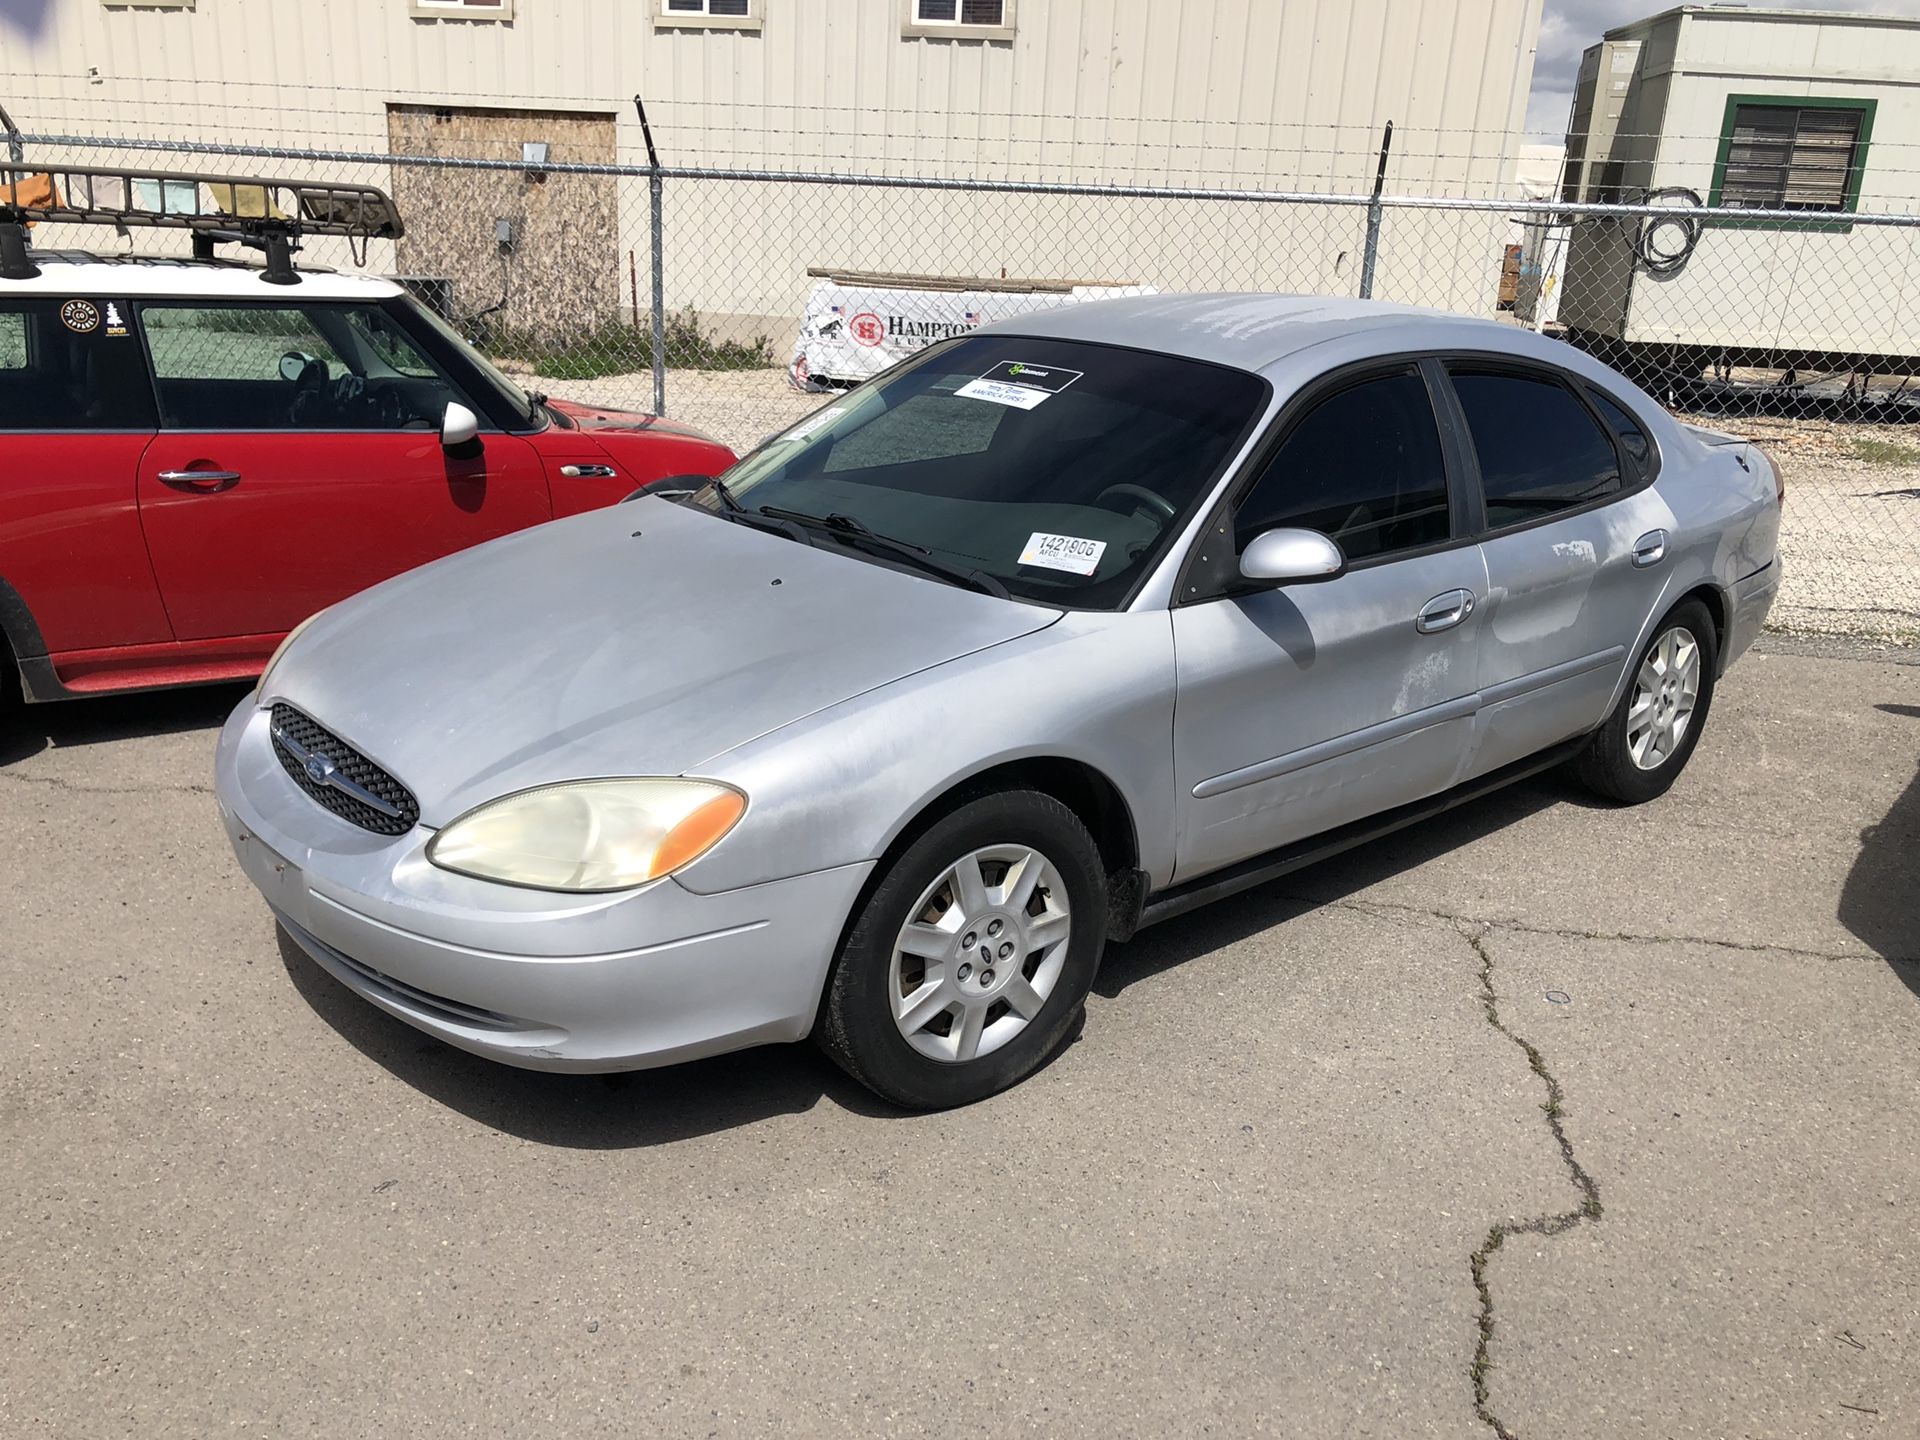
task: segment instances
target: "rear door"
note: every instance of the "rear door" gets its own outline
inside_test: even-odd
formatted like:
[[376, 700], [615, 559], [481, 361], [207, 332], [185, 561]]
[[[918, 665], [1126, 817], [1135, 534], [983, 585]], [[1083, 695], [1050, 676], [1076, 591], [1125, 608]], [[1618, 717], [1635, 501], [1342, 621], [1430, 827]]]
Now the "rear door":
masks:
[[1674, 516], [1650, 485], [1654, 456], [1631, 418], [1580, 381], [1539, 366], [1456, 360], [1447, 367], [1470, 446], [1484, 508], [1482, 545], [1490, 587], [1479, 641], [1482, 702], [1468, 776], [1482, 774], [1591, 729], [1603, 720], [1641, 625], [1658, 602], [1665, 583], [1665, 547]]
[[[154, 435], [154, 402], [137, 338], [131, 332], [124, 298], [92, 296], [0, 296], [0, 582], [15, 592], [49, 653], [90, 651], [167, 642], [170, 632], [146, 551], [135, 501], [137, 462]], [[29, 644], [26, 634], [14, 635], [16, 645]]]
[[551, 517], [545, 474], [525, 439], [484, 426], [479, 442], [456, 454], [441, 448], [438, 427], [448, 403], [474, 404], [376, 305], [288, 301], [271, 303], [145, 301], [138, 310], [156, 380], [161, 426], [139, 469], [139, 505], [149, 548], [174, 631], [182, 640], [279, 634], [325, 606], [413, 566]]
[[1480, 552], [1464, 532], [1431, 399], [1439, 371], [1409, 363], [1361, 372], [1306, 408], [1234, 512], [1232, 543], [1211, 556], [1212, 536], [1193, 565], [1224, 562], [1226, 575], [1238, 574], [1232, 558], [1261, 531], [1287, 525], [1320, 531], [1341, 543], [1350, 567], [1337, 579], [1185, 603], [1173, 610], [1178, 686], [1174, 741], [1179, 815], [1177, 878], [1189, 878], [1439, 791], [1453, 783], [1466, 756], [1474, 708], [1479, 605], [1487, 584]]

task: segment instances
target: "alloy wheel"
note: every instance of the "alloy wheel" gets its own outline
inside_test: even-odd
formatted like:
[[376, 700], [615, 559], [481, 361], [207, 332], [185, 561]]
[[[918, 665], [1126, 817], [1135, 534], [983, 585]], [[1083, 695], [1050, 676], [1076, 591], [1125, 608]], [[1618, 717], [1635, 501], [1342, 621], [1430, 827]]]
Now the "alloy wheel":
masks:
[[1066, 964], [1072, 925], [1066, 887], [1057, 867], [1035, 848], [1019, 845], [998, 845], [975, 850], [957, 860], [922, 893], [896, 939], [890, 965], [888, 995], [898, 1031], [917, 1052], [937, 1061], [959, 1064], [989, 1053], [1011, 1041], [1041, 1013]]
[[1698, 697], [1701, 673], [1700, 648], [1692, 632], [1678, 625], [1664, 632], [1653, 645], [1636, 675], [1634, 697], [1627, 716], [1627, 744], [1630, 757], [1639, 769], [1654, 770], [1666, 762], [1678, 749], [1688, 731]]

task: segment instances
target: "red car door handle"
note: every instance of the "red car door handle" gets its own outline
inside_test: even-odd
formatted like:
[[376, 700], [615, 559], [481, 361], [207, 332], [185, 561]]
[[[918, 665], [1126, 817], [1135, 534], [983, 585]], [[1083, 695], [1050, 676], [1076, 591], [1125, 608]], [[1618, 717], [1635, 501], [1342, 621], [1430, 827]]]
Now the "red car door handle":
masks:
[[240, 472], [223, 470], [167, 470], [158, 473], [157, 478], [162, 484], [187, 493], [215, 493], [229, 489], [241, 479]]

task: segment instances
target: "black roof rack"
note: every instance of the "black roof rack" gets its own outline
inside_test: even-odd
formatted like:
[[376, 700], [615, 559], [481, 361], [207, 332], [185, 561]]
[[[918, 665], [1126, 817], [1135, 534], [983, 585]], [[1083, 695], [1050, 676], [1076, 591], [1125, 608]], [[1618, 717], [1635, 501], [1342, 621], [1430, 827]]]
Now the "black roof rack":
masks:
[[196, 258], [211, 258], [216, 243], [236, 243], [259, 249], [266, 255], [262, 280], [277, 284], [298, 283], [290, 258], [304, 235], [335, 235], [363, 245], [371, 239], [398, 239], [405, 227], [392, 199], [375, 186], [264, 176], [242, 176], [115, 167], [34, 166], [0, 163], [0, 278], [23, 279], [39, 274], [27, 249], [26, 226], [41, 221], [190, 230]]

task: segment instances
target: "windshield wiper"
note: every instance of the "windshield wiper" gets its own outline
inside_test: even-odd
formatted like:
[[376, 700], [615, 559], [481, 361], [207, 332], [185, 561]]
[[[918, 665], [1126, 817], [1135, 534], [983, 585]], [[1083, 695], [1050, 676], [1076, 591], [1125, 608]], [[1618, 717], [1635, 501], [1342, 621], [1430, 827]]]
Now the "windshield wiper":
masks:
[[953, 564], [935, 557], [926, 547], [878, 533], [856, 517], [836, 512], [822, 516], [772, 505], [762, 505], [758, 512], [761, 516], [822, 531], [849, 545], [865, 546], [905, 561], [926, 572], [1004, 600], [1013, 597], [995, 576], [981, 570]]
[[857, 517], [839, 512], [832, 512], [822, 515], [770, 505], [759, 506], [759, 512], [764, 515], [822, 528], [842, 534], [858, 535], [909, 549], [921, 555], [929, 555], [933, 553], [924, 546], [879, 535]]
[[745, 524], [752, 528], [780, 535], [810, 548], [814, 546], [813, 537], [807, 529], [789, 519], [748, 509], [737, 498], [719, 477], [709, 477], [701, 487], [647, 492], [677, 503], [688, 504], [704, 490], [711, 490], [721, 502], [721, 509], [709, 512], [729, 522]]

